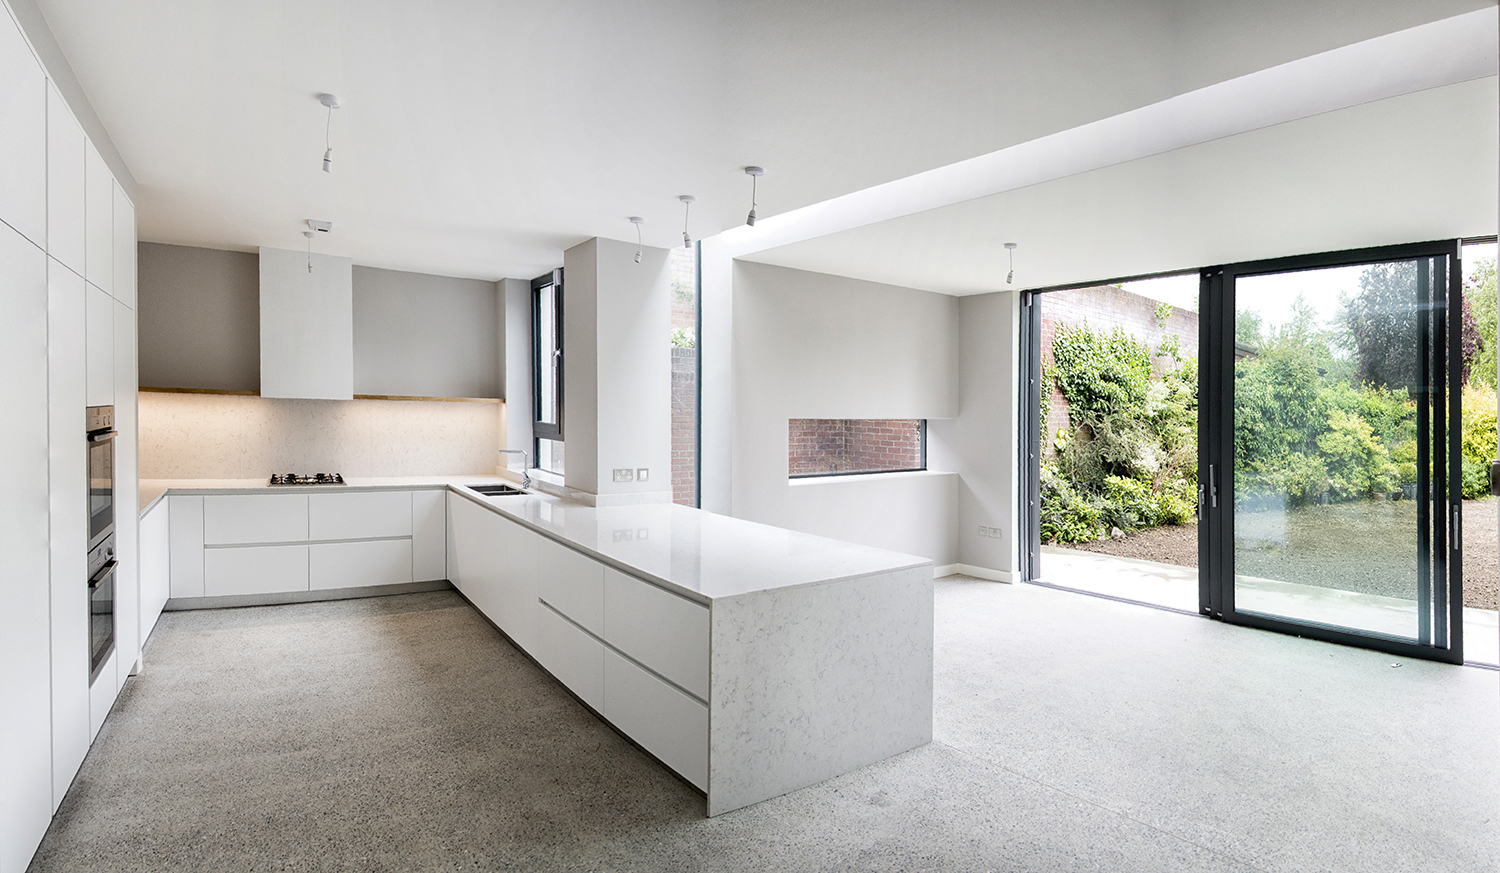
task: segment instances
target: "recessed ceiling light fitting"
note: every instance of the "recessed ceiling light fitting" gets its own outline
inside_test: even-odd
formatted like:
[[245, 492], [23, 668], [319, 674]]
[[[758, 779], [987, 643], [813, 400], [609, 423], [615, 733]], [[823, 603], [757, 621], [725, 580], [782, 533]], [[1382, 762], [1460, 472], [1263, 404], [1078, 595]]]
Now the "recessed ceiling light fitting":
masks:
[[331, 232], [332, 223], [328, 221], [308, 219], [307, 223], [309, 231], [325, 232], [323, 233]]
[[642, 263], [642, 232], [641, 227], [644, 222], [644, 218], [639, 216], [632, 216], [627, 219], [636, 227], [638, 239], [638, 247], [634, 257], [634, 262], [638, 264]]
[[1006, 284], [1013, 284], [1014, 274], [1014, 251], [1017, 247], [1017, 243], [1013, 242], [1008, 242], [1003, 245], [1008, 252], [1009, 258], [1009, 271], [1006, 280]]
[[757, 180], [764, 172], [763, 168], [756, 166], [748, 166], [744, 168], [744, 172], [752, 178], [752, 205], [747, 217], [746, 225], [750, 226], [754, 226], [756, 222], [756, 206]]
[[337, 96], [329, 93], [318, 94], [318, 101], [328, 109], [328, 116], [325, 128], [325, 152], [323, 157], [322, 168], [324, 173], [331, 173], [332, 167], [331, 128], [331, 115], [333, 110], [341, 107], [341, 102]]
[[678, 199], [683, 203], [685, 208], [684, 215], [683, 244], [685, 248], [690, 248], [692, 243], [688, 228], [688, 218], [691, 204], [694, 203], [696, 198], [692, 195], [685, 194], [679, 195]]

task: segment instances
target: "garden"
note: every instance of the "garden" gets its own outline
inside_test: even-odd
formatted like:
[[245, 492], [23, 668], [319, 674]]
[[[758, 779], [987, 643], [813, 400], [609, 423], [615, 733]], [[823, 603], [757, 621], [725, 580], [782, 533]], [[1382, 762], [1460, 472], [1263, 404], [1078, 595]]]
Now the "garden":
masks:
[[[1283, 565], [1290, 552], [1322, 565], [1306, 569], [1335, 587], [1405, 596], [1380, 579], [1409, 576], [1392, 573], [1393, 555], [1414, 541], [1418, 459], [1416, 331], [1409, 298], [1414, 278], [1409, 264], [1372, 265], [1361, 272], [1358, 293], [1341, 297], [1336, 317], [1323, 320], [1299, 297], [1285, 323], [1266, 326], [1258, 313], [1241, 311], [1236, 318], [1235, 412], [1236, 510], [1247, 518], [1259, 507], [1281, 510], [1290, 521], [1273, 557]], [[1085, 323], [1057, 327], [1043, 372], [1043, 406], [1050, 406], [1053, 389], [1067, 402], [1067, 426], [1042, 436], [1041, 542], [1196, 566], [1198, 367], [1176, 335], [1166, 335], [1152, 348], [1123, 329], [1097, 330]], [[1495, 561], [1493, 503], [1488, 502], [1488, 464], [1496, 455], [1496, 322], [1495, 263], [1484, 262], [1466, 284], [1463, 316], [1462, 485], [1466, 509], [1476, 547], [1466, 575], [1466, 602], [1494, 609]], [[1352, 534], [1370, 544], [1362, 553], [1372, 567], [1348, 559], [1347, 540]], [[1247, 547], [1236, 557], [1243, 571], [1253, 572], [1257, 554]], [[1343, 537], [1342, 547], [1321, 548], [1323, 541]]]

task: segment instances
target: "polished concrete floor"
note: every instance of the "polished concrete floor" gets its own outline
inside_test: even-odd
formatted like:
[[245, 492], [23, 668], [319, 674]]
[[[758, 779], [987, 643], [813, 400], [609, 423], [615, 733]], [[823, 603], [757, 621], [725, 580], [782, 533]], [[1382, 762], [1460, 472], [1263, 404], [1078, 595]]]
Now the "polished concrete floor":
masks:
[[147, 671], [129, 683], [33, 862], [32, 871], [329, 870], [1367, 871], [1500, 869], [1500, 682], [1494, 672], [1408, 660], [1240, 628], [1063, 591], [950, 577], [937, 583], [935, 742], [882, 763], [718, 818], [705, 819], [702, 797], [597, 721], [451, 592], [318, 604], [165, 615], [149, 645]]

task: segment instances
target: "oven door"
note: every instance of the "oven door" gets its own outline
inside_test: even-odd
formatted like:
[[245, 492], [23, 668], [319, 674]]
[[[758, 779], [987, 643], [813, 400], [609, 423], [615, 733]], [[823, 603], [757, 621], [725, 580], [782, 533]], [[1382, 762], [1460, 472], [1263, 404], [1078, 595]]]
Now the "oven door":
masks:
[[89, 596], [89, 622], [90, 668], [89, 678], [91, 683], [114, 650], [115, 633], [114, 610], [114, 597], [117, 562], [111, 555], [108, 559], [88, 580]]
[[114, 439], [117, 432], [111, 431], [91, 433], [88, 438], [88, 459], [89, 481], [88, 487], [89, 525], [89, 548], [93, 549], [114, 531]]

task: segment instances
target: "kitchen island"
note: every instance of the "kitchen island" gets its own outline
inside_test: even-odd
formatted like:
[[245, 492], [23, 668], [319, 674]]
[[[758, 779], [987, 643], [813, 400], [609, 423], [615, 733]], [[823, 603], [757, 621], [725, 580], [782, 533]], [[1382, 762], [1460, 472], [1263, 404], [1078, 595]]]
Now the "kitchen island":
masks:
[[591, 507], [540, 494], [486, 497], [467, 487], [496, 477], [350, 479], [347, 485], [273, 489], [258, 481], [141, 482], [142, 504], [147, 508], [162, 496], [226, 497], [423, 492], [445, 495], [445, 576], [476, 608], [594, 712], [707, 795], [707, 814], [716, 816], [844, 773], [929, 742], [932, 734], [933, 664], [932, 564], [927, 559], [864, 547], [668, 504]]

